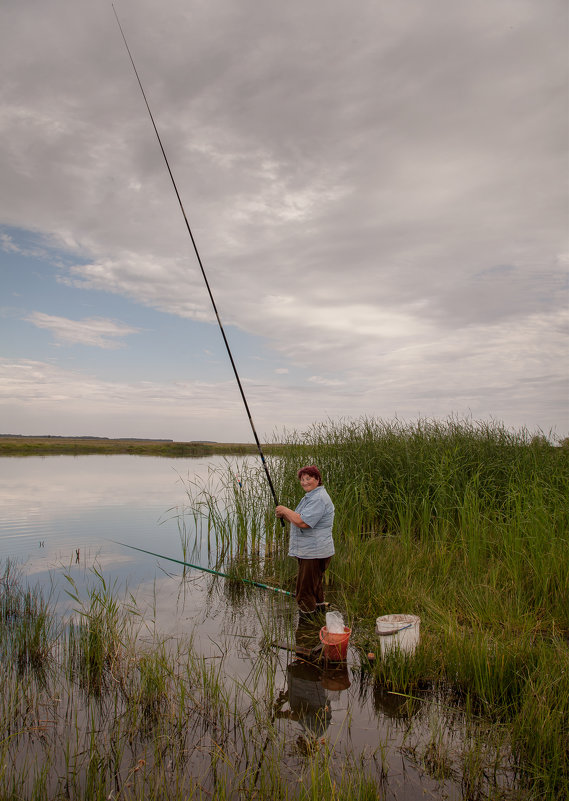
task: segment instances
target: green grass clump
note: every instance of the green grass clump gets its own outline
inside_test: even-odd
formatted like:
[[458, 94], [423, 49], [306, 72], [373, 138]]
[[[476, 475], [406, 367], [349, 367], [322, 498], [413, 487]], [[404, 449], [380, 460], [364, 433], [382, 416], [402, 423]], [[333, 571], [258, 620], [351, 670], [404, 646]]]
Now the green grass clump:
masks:
[[43, 672], [48, 666], [54, 641], [57, 635], [53, 619], [49, 612], [49, 604], [39, 588], [23, 586], [21, 575], [13, 563], [7, 562], [0, 580], [0, 646], [11, 662], [16, 665], [21, 673], [29, 669]]
[[77, 678], [81, 686], [90, 693], [100, 694], [109, 681], [120, 682], [125, 671], [128, 667], [127, 634], [130, 630], [130, 621], [122, 606], [116, 598], [112, 587], [108, 586], [102, 573], [95, 569], [94, 573], [97, 583], [89, 589], [87, 599], [82, 601], [70, 576], [66, 576], [72, 588], [67, 593], [78, 605], [76, 611], [78, 618], [70, 622], [68, 628], [68, 667], [71, 677]]
[[[507, 726], [519, 769], [529, 792], [553, 798], [569, 783], [568, 752], [569, 686], [569, 448], [525, 431], [512, 432], [495, 423], [421, 421], [414, 425], [367, 419], [346, 423], [327, 422], [288, 436], [268, 465], [281, 503], [294, 508], [303, 494], [295, 474], [300, 466], [317, 463], [336, 508], [334, 531], [336, 554], [329, 570], [328, 599], [341, 609], [364, 653], [373, 645], [375, 617], [390, 613], [411, 613], [421, 617], [422, 644], [414, 657], [375, 662], [373, 669], [384, 684], [404, 693], [422, 686], [445, 687], [476, 713]], [[226, 497], [223, 524], [227, 551], [236, 545], [233, 531], [239, 531], [240, 551], [246, 552], [247, 519], [255, 519], [255, 541], [264, 557], [252, 566], [285, 588], [290, 588], [295, 566], [286, 556], [286, 541], [272, 517], [273, 504], [259, 467], [256, 480], [249, 476], [247, 504], [238, 511], [239, 525], [233, 528], [235, 509]], [[231, 492], [240, 501], [239, 491], [228, 481]], [[266, 519], [266, 537], [258, 535]]]

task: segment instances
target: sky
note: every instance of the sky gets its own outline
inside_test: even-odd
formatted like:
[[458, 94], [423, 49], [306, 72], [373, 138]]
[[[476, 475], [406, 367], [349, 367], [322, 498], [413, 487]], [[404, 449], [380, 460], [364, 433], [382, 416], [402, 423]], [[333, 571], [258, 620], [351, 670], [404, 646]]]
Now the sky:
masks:
[[[286, 3], [239, 0], [116, 0], [115, 4], [172, 169], [260, 438], [268, 441], [323, 421], [344, 421], [370, 417], [400, 421], [465, 419], [565, 437], [569, 433], [568, 240], [568, 8], [565, 0], [353, 0], [290, 0]], [[249, 422], [192, 245], [110, 2], [85, 0], [0, 0], [0, 433], [142, 437], [182, 440], [253, 441]]]

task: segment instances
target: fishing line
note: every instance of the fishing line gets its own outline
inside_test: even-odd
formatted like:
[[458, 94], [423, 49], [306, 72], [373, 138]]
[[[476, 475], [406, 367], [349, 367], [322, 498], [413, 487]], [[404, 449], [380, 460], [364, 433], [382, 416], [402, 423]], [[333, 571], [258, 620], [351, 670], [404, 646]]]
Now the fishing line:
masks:
[[206, 567], [189, 563], [178, 559], [153, 552], [131, 545], [112, 540], [110, 541], [114, 543], [146, 554], [154, 556], [160, 559], [164, 559], [181, 565], [226, 578], [269, 590], [289, 596], [294, 594], [286, 590], [249, 579], [234, 576]]
[[[193, 247], [209, 296], [233, 371], [236, 379], [241, 396], [249, 421], [270, 489], [276, 506], [279, 506], [276, 494], [261, 445], [255, 428], [250, 410], [233, 357], [217, 308], [213, 295], [181, 198], [173, 173], [171, 168], [153, 115], [129, 46], [117, 13], [114, 4], [112, 4], [113, 11], [138, 83], [160, 147], [166, 165]], [[280, 518], [283, 529], [285, 525], [284, 519]]]

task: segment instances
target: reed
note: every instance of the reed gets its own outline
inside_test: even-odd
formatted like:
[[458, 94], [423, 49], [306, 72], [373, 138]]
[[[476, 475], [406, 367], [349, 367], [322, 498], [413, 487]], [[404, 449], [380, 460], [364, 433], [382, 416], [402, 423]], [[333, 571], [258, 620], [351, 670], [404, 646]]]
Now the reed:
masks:
[[[569, 705], [567, 497], [569, 461], [566, 449], [490, 426], [422, 423], [415, 427], [368, 421], [320, 426], [291, 440], [269, 464], [280, 499], [291, 507], [300, 498], [296, 468], [312, 461], [320, 466], [337, 509], [335, 536], [337, 552], [329, 573], [328, 597], [352, 629], [352, 645], [361, 662], [350, 667], [350, 681], [394, 727], [389, 734], [375, 734], [372, 751], [342, 751], [352, 741], [350, 716], [334, 737], [297, 736], [275, 710], [285, 676], [272, 642], [293, 639], [296, 620], [291, 600], [232, 581], [211, 578], [207, 603], [223, 601], [232, 643], [220, 641], [214, 658], [200, 653], [190, 635], [168, 643], [154, 629], [138, 636], [142, 617], [129, 594], [122, 594], [97, 570], [84, 598], [69, 578], [69, 592], [76, 609], [66, 622], [8, 565], [0, 581], [1, 700], [0, 799], [162, 799], [245, 798], [362, 800], [389, 796], [390, 742], [394, 730], [402, 734], [401, 752], [445, 791], [450, 782], [467, 799], [558, 799], [569, 785]], [[231, 574], [289, 588], [295, 574], [261, 469], [251, 462], [235, 476], [235, 463], [228, 462], [226, 470], [212, 476], [209, 484], [189, 488], [187, 513], [199, 529], [195, 541], [180, 519], [184, 555], [197, 551], [200, 535], [210, 538], [211, 561]], [[413, 655], [394, 651], [380, 658], [374, 618], [388, 612], [411, 612], [421, 616], [421, 641]], [[250, 667], [246, 675], [234, 675], [228, 655], [233, 648]]]
[[20, 673], [32, 669], [43, 674], [48, 667], [53, 644], [57, 638], [54, 619], [49, 613], [49, 600], [45, 598], [41, 589], [22, 585], [22, 576], [16, 565], [9, 561], [5, 564], [3, 574], [0, 580], [2, 590], [0, 594], [0, 642], [9, 659], [17, 665]]
[[[211, 470], [205, 479], [193, 480], [185, 482], [187, 502], [179, 522], [183, 552], [195, 554], [203, 543], [207, 542], [211, 567], [239, 578], [270, 582], [273, 577], [270, 572], [264, 575], [265, 566], [269, 566], [274, 551], [283, 553], [282, 538], [274, 535], [274, 503], [268, 489], [264, 475], [260, 475], [257, 462], [244, 459], [237, 463], [226, 460], [224, 465]], [[187, 526], [186, 519], [190, 517], [191, 523]], [[193, 532], [193, 544], [189, 532]]]
[[[230, 646], [220, 641], [218, 659], [205, 657], [195, 650], [192, 639], [181, 638], [170, 647], [154, 631], [141, 642], [130, 596], [117, 598], [96, 572], [96, 583], [89, 588], [85, 602], [76, 606], [88, 623], [102, 616], [113, 642], [96, 690], [78, 667], [77, 643], [62, 626], [57, 627], [60, 659], [54, 661], [52, 682], [48, 686], [29, 670], [23, 684], [17, 672], [4, 672], [2, 720], [14, 720], [12, 733], [0, 741], [0, 798], [137, 799], [263, 798], [302, 799], [326, 798], [351, 801], [387, 796], [389, 769], [385, 753], [387, 742], [377, 741], [372, 755], [343, 754], [339, 741], [342, 730], [329, 739], [307, 733], [291, 737], [290, 728], [280, 726], [274, 707], [281, 681], [277, 677], [278, 657], [273, 649], [258, 646], [293, 635], [294, 618], [279, 599], [248, 589], [249, 597], [239, 598], [233, 609], [233, 641], [243, 634], [243, 658], [247, 657], [252, 667], [246, 677], [233, 676], [227, 661]], [[438, 782], [462, 782], [472, 790], [470, 797], [487, 797], [492, 784], [486, 777], [489, 769], [502, 771], [503, 749], [479, 734], [491, 731], [480, 723], [483, 710], [468, 710], [443, 692], [426, 703], [403, 694], [386, 696], [379, 703], [411, 731], [412, 721], [427, 720], [428, 741], [410, 741], [407, 753]], [[417, 659], [393, 657], [382, 662], [385, 675], [373, 677], [367, 669], [352, 673], [352, 681], [361, 681], [361, 692], [383, 692], [386, 686], [419, 687], [426, 667], [436, 661], [435, 638], [422, 642]], [[457, 717], [469, 717], [473, 717], [469, 738], [459, 737], [460, 748], [447, 742], [448, 732], [457, 726]], [[506, 731], [503, 723], [493, 720], [492, 731]], [[258, 636], [251, 642], [252, 629]]]
[[[291, 434], [269, 464], [279, 499], [293, 508], [303, 494], [295, 477], [299, 465], [318, 463], [336, 507], [335, 533], [336, 555], [329, 571], [329, 596], [344, 612], [363, 651], [370, 647], [376, 615], [406, 611], [421, 616], [424, 645], [412, 659], [394, 657], [375, 663], [373, 670], [385, 685], [404, 692], [425, 685], [451, 687], [472, 709], [508, 725], [521, 773], [531, 791], [554, 794], [568, 781], [568, 736], [559, 721], [567, 718], [569, 604], [569, 448], [525, 431], [511, 432], [499, 425], [451, 419], [445, 423], [421, 421], [413, 426], [364, 418], [356, 422], [316, 424], [307, 432]], [[237, 512], [227, 497], [224, 502], [224, 552], [244, 553], [254, 541], [264, 558], [249, 563], [252, 570], [272, 574], [281, 586], [289, 586], [292, 575], [285, 544], [269, 514], [271, 505], [259, 468], [257, 481], [249, 475], [251, 488], [246, 506]], [[234, 513], [240, 517], [239, 533], [233, 542]], [[255, 537], [249, 536], [248, 519], [255, 519]]]
[[77, 677], [81, 686], [85, 688], [89, 693], [100, 694], [108, 681], [121, 681], [128, 663], [127, 635], [131, 634], [131, 619], [124, 612], [125, 607], [116, 597], [113, 586], [109, 586], [100, 570], [93, 567], [95, 582], [88, 587], [86, 600], [82, 599], [71, 576], [66, 576], [69, 586], [68, 595], [77, 605], [75, 610], [78, 619], [70, 621], [68, 628], [67, 668], [72, 678]]

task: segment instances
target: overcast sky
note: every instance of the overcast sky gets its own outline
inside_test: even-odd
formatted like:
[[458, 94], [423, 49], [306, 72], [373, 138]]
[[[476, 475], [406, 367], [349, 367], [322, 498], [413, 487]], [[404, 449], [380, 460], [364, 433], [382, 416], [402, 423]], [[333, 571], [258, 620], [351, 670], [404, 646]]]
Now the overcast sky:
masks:
[[[323, 420], [367, 416], [404, 419], [459, 417], [500, 421], [508, 428], [568, 434], [568, 88], [566, 0], [287, 0], [118, 0], [115, 4], [166, 149], [261, 438]], [[249, 425], [192, 246], [110, 3], [85, 0], [0, 0], [0, 259], [0, 433], [128, 436], [251, 441]]]

